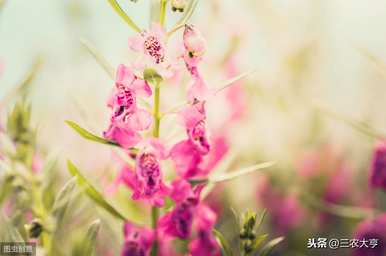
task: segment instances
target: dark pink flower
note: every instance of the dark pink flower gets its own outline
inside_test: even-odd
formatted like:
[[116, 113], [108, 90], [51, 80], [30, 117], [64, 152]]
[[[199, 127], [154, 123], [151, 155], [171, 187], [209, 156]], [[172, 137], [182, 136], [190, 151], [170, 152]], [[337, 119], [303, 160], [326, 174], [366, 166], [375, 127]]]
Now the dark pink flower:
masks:
[[126, 182], [134, 191], [132, 198], [136, 200], [144, 199], [149, 201], [154, 206], [161, 207], [164, 203], [164, 197], [169, 194], [169, 188], [164, 184], [160, 161], [166, 158], [166, 151], [161, 143], [157, 139], [152, 139], [147, 141], [136, 158], [135, 175], [126, 175]]
[[[366, 220], [359, 224], [354, 234], [355, 239], [359, 240], [359, 245], [362, 245], [361, 248], [355, 248], [353, 252], [353, 256], [382, 256], [386, 255], [386, 214], [382, 214], [374, 219]], [[360, 241], [364, 241], [363, 240], [367, 241], [364, 246]], [[370, 242], [371, 238], [373, 241], [371, 246]], [[373, 246], [375, 242], [377, 246]]]
[[113, 111], [111, 118], [111, 122], [108, 129], [104, 133], [104, 137], [118, 143], [125, 148], [129, 148], [135, 145], [140, 141], [141, 137], [138, 132], [145, 130], [150, 126], [152, 121], [151, 114], [144, 110], [137, 107], [137, 96], [144, 96], [148, 97], [152, 94], [151, 90], [147, 82], [135, 76], [131, 69], [122, 64], [118, 66], [115, 85], [115, 89], [113, 94], [108, 101], [108, 105]]
[[371, 164], [369, 173], [370, 173], [369, 181], [370, 185], [370, 187], [377, 188], [381, 188], [385, 190], [386, 190], [386, 142], [381, 142], [376, 145], [374, 150]]
[[124, 235], [125, 239], [122, 251], [120, 256], [145, 256], [149, 254], [151, 246], [153, 242], [154, 238], [154, 232], [150, 229], [146, 228], [142, 228], [135, 226], [131, 223], [127, 222], [124, 226]]
[[201, 190], [200, 186], [193, 189], [189, 183], [185, 180], [178, 180], [172, 183], [173, 188], [171, 193], [171, 197], [176, 201], [176, 205], [173, 210], [165, 214], [159, 221], [159, 228], [161, 232], [169, 236], [176, 237], [183, 239], [188, 239], [191, 235], [193, 222], [199, 200], [199, 195]]
[[196, 237], [190, 242], [189, 247], [189, 252], [191, 256], [211, 255], [216, 256], [220, 256], [221, 252], [220, 248], [216, 239], [212, 232], [217, 218], [216, 214], [208, 207], [202, 204], [198, 206], [196, 213], [196, 217], [197, 219], [195, 224], [196, 228]]

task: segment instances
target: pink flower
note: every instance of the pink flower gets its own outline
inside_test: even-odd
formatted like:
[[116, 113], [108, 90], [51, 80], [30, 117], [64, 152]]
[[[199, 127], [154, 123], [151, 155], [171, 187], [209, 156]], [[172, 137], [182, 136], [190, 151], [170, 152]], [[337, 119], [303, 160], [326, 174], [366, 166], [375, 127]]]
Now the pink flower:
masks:
[[220, 256], [221, 254], [220, 248], [212, 232], [214, 226], [217, 218], [216, 214], [208, 207], [202, 204], [198, 208], [196, 212], [197, 219], [196, 224], [197, 234], [196, 238], [191, 241], [189, 245], [189, 252], [191, 256], [211, 255], [216, 256]]
[[164, 203], [164, 197], [168, 195], [170, 189], [164, 184], [163, 175], [161, 168], [160, 160], [166, 159], [166, 151], [158, 140], [153, 139], [145, 142], [145, 145], [137, 156], [136, 159], [135, 176], [131, 173], [124, 176], [126, 184], [134, 190], [134, 192], [132, 196], [133, 200], [137, 200], [144, 199], [149, 201], [154, 206], [161, 207]]
[[176, 171], [181, 177], [186, 178], [193, 177], [200, 173], [200, 169], [199, 166], [202, 161], [202, 155], [196, 148], [190, 140], [188, 139], [175, 144], [171, 150], [170, 155], [174, 163]]
[[[366, 220], [359, 224], [354, 234], [355, 239], [357, 239], [359, 245], [361, 245], [363, 240], [367, 240], [366, 245], [369, 247], [363, 246], [360, 248], [356, 248], [352, 251], [354, 256], [382, 256], [386, 255], [386, 214], [383, 214], [373, 219]], [[377, 245], [375, 246], [369, 244], [370, 239], [377, 239]]]
[[268, 179], [262, 179], [259, 185], [258, 190], [258, 198], [263, 207], [265, 207], [270, 215], [272, 223], [277, 232], [281, 234], [286, 234], [286, 233], [300, 225], [305, 213], [298, 199], [292, 194], [285, 194], [273, 187]]
[[137, 107], [137, 96], [150, 96], [152, 93], [150, 88], [146, 81], [142, 80], [135, 76], [131, 69], [122, 64], [118, 66], [115, 85], [116, 87], [113, 94], [108, 101], [108, 105], [113, 111], [109, 128], [104, 133], [105, 138], [116, 142], [125, 148], [129, 148], [137, 144], [141, 139], [139, 132], [147, 129], [151, 124], [152, 119], [151, 114], [144, 110]]
[[188, 100], [190, 103], [201, 102], [205, 102], [212, 94], [212, 93], [205, 82], [201, 76], [197, 73], [193, 78], [190, 85], [187, 87], [189, 87], [188, 92]]
[[203, 56], [206, 50], [206, 42], [200, 31], [196, 27], [192, 25], [187, 24], [184, 31], [183, 38], [185, 50], [184, 59], [187, 67], [191, 74], [196, 75], [198, 72], [197, 67], [198, 63], [202, 60], [202, 56]]
[[370, 187], [375, 188], [381, 188], [386, 191], [386, 142], [381, 142], [376, 145], [374, 151], [370, 168], [369, 173], [369, 181]]
[[180, 114], [187, 132], [189, 139], [199, 152], [204, 155], [208, 153], [210, 149], [210, 147], [206, 129], [206, 125], [205, 121], [206, 119], [205, 106], [204, 102], [198, 102], [183, 109]]
[[152, 24], [150, 31], [144, 31], [137, 35], [133, 37], [129, 38], [129, 48], [136, 52], [140, 53], [141, 55], [134, 65], [136, 69], [142, 71], [147, 68], [151, 68], [156, 70], [163, 78], [169, 78], [173, 76], [176, 66], [176, 61], [173, 57], [168, 55], [166, 42], [167, 40], [167, 36], [163, 28], [158, 24]]
[[193, 189], [189, 183], [185, 180], [178, 180], [172, 183], [173, 188], [171, 193], [171, 197], [176, 201], [176, 205], [174, 209], [170, 212], [165, 214], [159, 221], [159, 228], [161, 232], [165, 234], [173, 237], [177, 237], [182, 239], [186, 239], [191, 236], [192, 228], [194, 217], [199, 200], [199, 196], [202, 187], [196, 187]]
[[121, 254], [121, 256], [143, 256], [148, 255], [149, 252], [154, 239], [154, 232], [150, 229], [146, 228], [142, 228], [135, 226], [131, 223], [127, 222], [124, 226], [124, 234], [125, 240]]

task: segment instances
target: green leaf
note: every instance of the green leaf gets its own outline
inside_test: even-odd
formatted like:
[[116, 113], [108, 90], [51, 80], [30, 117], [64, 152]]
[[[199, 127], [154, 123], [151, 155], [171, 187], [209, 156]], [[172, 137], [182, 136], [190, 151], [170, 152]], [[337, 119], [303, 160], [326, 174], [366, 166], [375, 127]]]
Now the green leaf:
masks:
[[156, 70], [155, 70], [151, 68], [147, 68], [144, 70], [143, 77], [144, 75], [144, 80], [148, 81], [149, 83], [158, 84], [163, 80], [162, 76], [157, 73]]
[[26, 94], [28, 88], [35, 78], [37, 73], [39, 70], [42, 64], [42, 59], [39, 57], [37, 57], [32, 64], [30, 68], [26, 73], [19, 83], [14, 87], [14, 89], [7, 93], [0, 101], [0, 109], [7, 105], [8, 103], [19, 96], [22, 96]]
[[253, 249], [254, 251], [258, 249], [264, 241], [268, 238], [268, 234], [265, 234], [257, 236], [255, 240], [253, 245]]
[[72, 196], [72, 194], [76, 185], [77, 179], [78, 178], [74, 177], [66, 183], [59, 192], [56, 198], [53, 206], [51, 211], [53, 216], [57, 218], [55, 219], [59, 222], [62, 220], [70, 201]]
[[264, 209], [260, 216], [259, 222], [257, 223], [256, 228], [257, 229], [259, 229], [261, 226], [264, 220], [267, 213], [266, 209]]
[[2, 213], [0, 213], [0, 223], [1, 229], [0, 236], [1, 234], [0, 241], [15, 242], [24, 242], [24, 240], [23, 238], [13, 223]]
[[216, 183], [228, 181], [254, 172], [263, 169], [273, 166], [276, 163], [272, 162], [267, 162], [263, 163], [254, 165], [235, 171], [234, 171], [221, 175], [214, 176], [207, 179], [204, 179], [190, 180], [190, 183], [193, 184], [212, 183]]
[[314, 102], [313, 101], [313, 106], [322, 113], [327, 115], [348, 125], [359, 132], [368, 136], [375, 139], [382, 140], [386, 138], [386, 134], [382, 133], [371, 127], [364, 122], [359, 121], [352, 118], [336, 112], [332, 110], [320, 103]]
[[219, 242], [221, 247], [222, 253], [223, 256], [233, 256], [233, 251], [232, 253], [231, 247], [229, 243], [225, 237], [219, 231], [215, 229], [213, 229], [213, 233], [216, 237], [218, 241]]
[[284, 240], [284, 237], [278, 237], [268, 242], [263, 248], [260, 254], [260, 256], [268, 256], [279, 243]]
[[74, 122], [69, 120], [65, 120], [66, 124], [68, 125], [76, 131], [79, 135], [88, 140], [108, 145], [117, 146], [119, 146], [116, 142], [110, 141], [103, 138], [95, 135], [83, 128]]
[[100, 227], [100, 220], [95, 220], [89, 227], [85, 236], [82, 244], [83, 244], [82, 256], [94, 256], [95, 254], [95, 250], [97, 235], [99, 231]]
[[89, 53], [93, 56], [96, 61], [104, 70], [109, 76], [112, 79], [114, 79], [114, 69], [110, 64], [103, 56], [90, 42], [85, 39], [80, 39], [81, 44], [82, 44]]
[[251, 75], [255, 73], [257, 71], [253, 70], [252, 71], [248, 71], [240, 74], [227, 80], [223, 82], [219, 88], [215, 91], [215, 95], [216, 94], [231, 86], [236, 82], [245, 78], [246, 77]]
[[141, 32], [141, 30], [132, 20], [123, 10], [116, 0], [108, 0], [111, 6], [118, 15], [134, 30], [139, 33]]
[[73, 163], [69, 160], [67, 162], [68, 169], [70, 173], [72, 176], [77, 178], [78, 185], [83, 189], [87, 196], [102, 208], [106, 210], [108, 212], [113, 216], [124, 221], [127, 219], [122, 215], [122, 214], [106, 201], [101, 193], [97, 191], [91, 183], [86, 180], [86, 179], [80, 172]]

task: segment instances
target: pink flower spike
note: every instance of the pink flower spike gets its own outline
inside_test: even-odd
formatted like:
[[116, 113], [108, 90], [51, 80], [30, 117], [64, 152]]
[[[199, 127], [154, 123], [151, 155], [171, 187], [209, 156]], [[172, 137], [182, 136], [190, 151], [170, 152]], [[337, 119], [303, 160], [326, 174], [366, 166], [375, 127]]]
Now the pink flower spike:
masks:
[[154, 240], [154, 233], [151, 229], [145, 228], [141, 228], [133, 225], [132, 223], [126, 222], [124, 226], [124, 234], [125, 240], [123, 248], [120, 256], [142, 256], [147, 255], [150, 251], [151, 246]]

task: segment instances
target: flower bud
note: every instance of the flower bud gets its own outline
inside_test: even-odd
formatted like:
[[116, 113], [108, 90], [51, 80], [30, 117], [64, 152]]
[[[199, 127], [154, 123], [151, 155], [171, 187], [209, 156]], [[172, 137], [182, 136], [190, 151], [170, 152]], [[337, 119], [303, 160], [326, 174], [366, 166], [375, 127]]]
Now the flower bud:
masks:
[[38, 238], [41, 234], [43, 231], [43, 226], [40, 219], [34, 219], [31, 223], [31, 224], [25, 226], [25, 227], [30, 238]]
[[206, 42], [204, 38], [201, 33], [195, 26], [186, 24], [188, 25], [185, 25], [185, 28], [183, 36], [184, 46], [185, 48], [188, 52], [190, 57], [199, 57], [203, 56], [206, 50]]
[[186, 6], [186, 0], [172, 0], [171, 4], [172, 8], [172, 11], [176, 11], [183, 12]]

